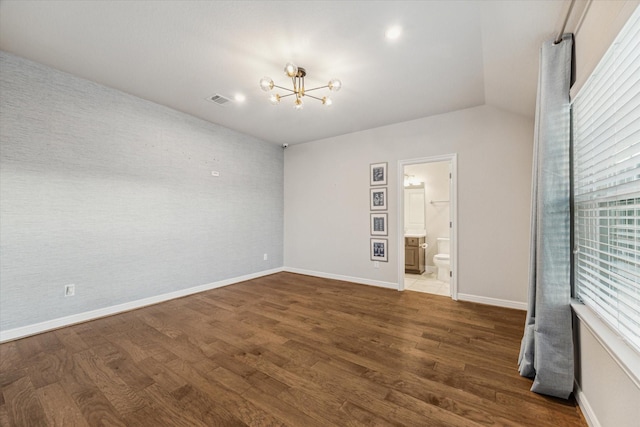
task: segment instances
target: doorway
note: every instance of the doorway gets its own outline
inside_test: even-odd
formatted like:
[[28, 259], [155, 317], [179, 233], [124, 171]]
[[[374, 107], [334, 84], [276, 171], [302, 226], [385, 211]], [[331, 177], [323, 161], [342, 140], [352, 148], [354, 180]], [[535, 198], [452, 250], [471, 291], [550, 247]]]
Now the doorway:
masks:
[[449, 296], [453, 299], [457, 300], [457, 292], [456, 185], [457, 167], [455, 154], [398, 161], [398, 289], [430, 293], [438, 295]]

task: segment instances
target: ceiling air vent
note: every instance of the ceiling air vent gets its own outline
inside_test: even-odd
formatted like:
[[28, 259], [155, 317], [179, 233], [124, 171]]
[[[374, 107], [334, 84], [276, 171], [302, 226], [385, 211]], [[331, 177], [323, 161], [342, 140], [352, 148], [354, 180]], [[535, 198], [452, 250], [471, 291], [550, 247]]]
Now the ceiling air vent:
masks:
[[221, 106], [225, 106], [227, 103], [231, 102], [231, 99], [230, 99], [218, 94], [209, 97], [206, 99], [216, 104]]

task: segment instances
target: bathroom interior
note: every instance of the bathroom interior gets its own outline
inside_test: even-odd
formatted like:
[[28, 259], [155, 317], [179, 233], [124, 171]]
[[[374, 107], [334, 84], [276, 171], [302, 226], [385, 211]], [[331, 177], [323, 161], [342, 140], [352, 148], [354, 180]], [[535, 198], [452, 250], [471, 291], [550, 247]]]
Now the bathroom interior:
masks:
[[410, 165], [405, 165], [404, 170], [404, 218], [405, 250], [405, 290], [422, 292], [451, 297], [450, 271], [450, 162], [442, 161]]

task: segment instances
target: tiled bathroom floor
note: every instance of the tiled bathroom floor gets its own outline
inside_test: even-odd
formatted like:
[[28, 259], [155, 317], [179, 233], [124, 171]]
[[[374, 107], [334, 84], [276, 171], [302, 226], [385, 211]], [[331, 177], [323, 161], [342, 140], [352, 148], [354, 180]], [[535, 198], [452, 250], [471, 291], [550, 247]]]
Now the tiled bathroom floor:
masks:
[[445, 296], [450, 296], [450, 284], [445, 282], [438, 281], [435, 277], [435, 273], [429, 273], [425, 272], [423, 275], [413, 274], [405, 274], [405, 285], [404, 283], [405, 290], [415, 291], [428, 293]]

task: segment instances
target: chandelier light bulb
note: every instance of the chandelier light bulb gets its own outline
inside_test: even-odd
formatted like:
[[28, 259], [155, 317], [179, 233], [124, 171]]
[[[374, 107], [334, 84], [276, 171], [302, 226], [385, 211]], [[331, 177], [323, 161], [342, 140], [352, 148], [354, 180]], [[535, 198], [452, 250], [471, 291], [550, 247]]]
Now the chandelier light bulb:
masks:
[[287, 75], [287, 76], [292, 77], [296, 76], [298, 72], [298, 67], [292, 63], [287, 63], [284, 68], [284, 70]]
[[294, 109], [297, 111], [302, 110], [304, 106], [304, 105], [301, 98], [296, 98], [294, 105]]
[[260, 81], [260, 86], [263, 91], [268, 91], [274, 88], [274, 83], [272, 79], [268, 77], [263, 77]]
[[280, 100], [280, 96], [277, 94], [273, 94], [269, 97], [269, 101], [270, 101], [272, 105], [276, 105], [279, 104]]
[[322, 98], [322, 104], [328, 107], [332, 105], [333, 102], [331, 98], [325, 96], [325, 97]]
[[342, 85], [341, 81], [338, 79], [332, 79], [328, 84], [329, 89], [334, 92], [338, 92], [341, 89]]

